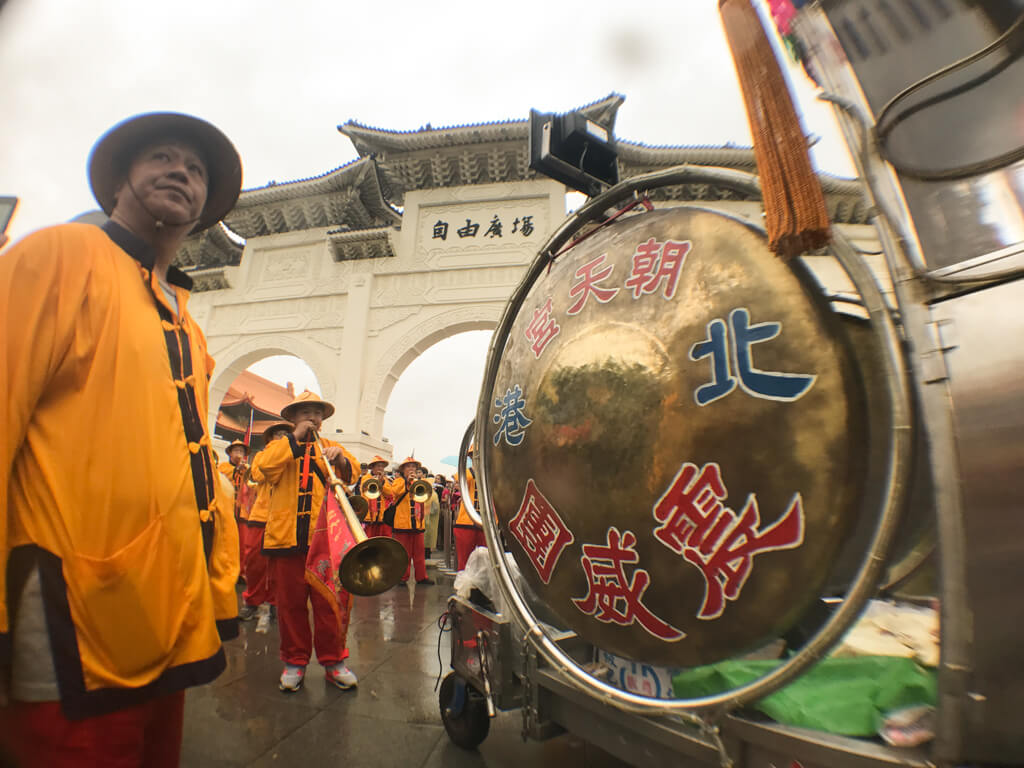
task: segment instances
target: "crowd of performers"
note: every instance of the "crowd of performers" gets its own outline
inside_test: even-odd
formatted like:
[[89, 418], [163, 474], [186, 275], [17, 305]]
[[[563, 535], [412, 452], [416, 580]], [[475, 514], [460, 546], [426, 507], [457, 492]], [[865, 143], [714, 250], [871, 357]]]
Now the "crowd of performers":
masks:
[[[343, 590], [320, 589], [311, 564], [314, 533], [331, 489], [325, 465], [328, 461], [339, 479], [367, 501], [363, 525], [366, 535], [391, 537], [401, 543], [409, 559], [399, 587], [412, 576], [418, 586], [436, 583], [427, 575], [426, 560], [436, 545], [441, 504], [451, 505], [459, 571], [463, 569], [473, 548], [485, 545], [481, 528], [473, 523], [461, 500], [455, 482], [431, 476], [417, 459], [410, 457], [401, 462], [394, 473], [386, 472], [389, 461], [378, 455], [363, 465], [348, 450], [331, 441], [316, 437], [323, 420], [333, 415], [334, 405], [307, 391], [280, 411], [282, 419], [263, 430], [264, 448], [250, 459], [248, 445], [236, 440], [227, 447], [228, 459], [218, 467], [231, 488], [238, 532], [241, 578], [246, 582], [238, 617], [244, 621], [256, 619], [256, 632], [267, 632], [275, 609], [281, 642], [280, 655], [284, 665], [278, 687], [287, 693], [300, 690], [314, 647], [318, 662], [326, 669], [326, 681], [345, 691], [357, 685], [357, 677], [345, 664], [349, 654], [346, 641], [353, 597]], [[470, 468], [467, 479], [475, 500], [475, 478]], [[313, 630], [309, 629], [308, 606], [312, 606]]]

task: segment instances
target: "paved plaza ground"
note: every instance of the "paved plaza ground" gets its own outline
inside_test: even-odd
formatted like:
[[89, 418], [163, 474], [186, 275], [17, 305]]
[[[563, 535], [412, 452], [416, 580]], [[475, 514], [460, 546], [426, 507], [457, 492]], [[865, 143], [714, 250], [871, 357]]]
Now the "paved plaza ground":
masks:
[[438, 662], [438, 622], [452, 589], [450, 579], [431, 571], [436, 586], [398, 587], [374, 598], [356, 598], [348, 640], [351, 655], [349, 665], [359, 678], [358, 689], [343, 692], [325, 683], [322, 667], [311, 662], [303, 689], [287, 695], [279, 691], [277, 684], [282, 665], [278, 657], [278, 637], [276, 624], [268, 634], [255, 634], [255, 621], [243, 622], [241, 636], [226, 645], [228, 668], [214, 683], [188, 691], [181, 766], [185, 768], [271, 767], [422, 768], [454, 767], [519, 768], [559, 767], [618, 768], [624, 764], [597, 748], [565, 734], [542, 743], [522, 741], [520, 711], [503, 712], [491, 723], [490, 734], [476, 752], [465, 751], [451, 743], [441, 722], [435, 684], [439, 671], [448, 674], [450, 654], [449, 633], [442, 635]]

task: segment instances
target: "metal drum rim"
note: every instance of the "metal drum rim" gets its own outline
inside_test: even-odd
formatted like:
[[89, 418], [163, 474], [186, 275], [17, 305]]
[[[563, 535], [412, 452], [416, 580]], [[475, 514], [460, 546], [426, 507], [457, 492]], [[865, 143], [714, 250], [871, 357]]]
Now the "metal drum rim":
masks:
[[[845, 270], [865, 303], [871, 327], [881, 350], [890, 407], [889, 455], [883, 502], [876, 529], [845, 600], [803, 648], [771, 672], [743, 686], [702, 698], [669, 700], [653, 699], [622, 691], [588, 673], [550, 637], [514, 585], [505, 561], [494, 515], [480, 514], [491, 565], [498, 578], [499, 588], [513, 617], [543, 658], [566, 677], [579, 691], [621, 710], [646, 715], [674, 714], [701, 726], [707, 724], [698, 712], [726, 712], [778, 690], [820, 659], [844, 635], [871, 596], [882, 571], [899, 519], [909, 482], [913, 427], [908, 385], [899, 339], [890, 312], [867, 264], [839, 231], [833, 229], [833, 245], [828, 249]], [[588, 203], [551, 235], [508, 302], [490, 343], [476, 417], [466, 434], [480, 426], [475, 443], [478, 498], [483, 509], [492, 509], [487, 480], [487, 441], [484, 431], [502, 352], [514, 322], [532, 286], [550, 262], [553, 254], [587, 222], [599, 220], [612, 205], [646, 190], [682, 183], [715, 183], [749, 195], [761, 196], [758, 177], [741, 171], [685, 165], [627, 179]], [[460, 469], [465, 463], [465, 452], [460, 451]]]

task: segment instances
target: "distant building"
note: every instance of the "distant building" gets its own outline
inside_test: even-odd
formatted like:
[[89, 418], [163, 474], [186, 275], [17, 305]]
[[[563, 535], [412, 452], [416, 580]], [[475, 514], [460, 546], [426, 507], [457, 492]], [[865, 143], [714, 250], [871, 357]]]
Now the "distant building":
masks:
[[252, 430], [250, 446], [253, 451], [261, 449], [263, 445], [262, 431], [273, 422], [281, 421], [280, 410], [296, 397], [292, 382], [283, 387], [247, 370], [239, 375], [229, 387], [221, 403], [217, 416], [214, 437], [227, 443], [237, 440], [243, 440], [252, 418]]

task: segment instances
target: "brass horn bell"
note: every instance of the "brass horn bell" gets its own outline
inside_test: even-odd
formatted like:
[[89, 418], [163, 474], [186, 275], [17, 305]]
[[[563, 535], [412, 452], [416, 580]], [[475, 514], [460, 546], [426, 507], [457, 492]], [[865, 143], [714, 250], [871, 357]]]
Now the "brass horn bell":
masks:
[[430, 498], [432, 490], [430, 483], [423, 479], [419, 479], [412, 484], [410, 494], [414, 503], [426, 503]]
[[379, 498], [381, 494], [381, 486], [379, 481], [374, 478], [370, 478], [365, 481], [362, 486], [362, 497], [368, 500], [374, 500]]

